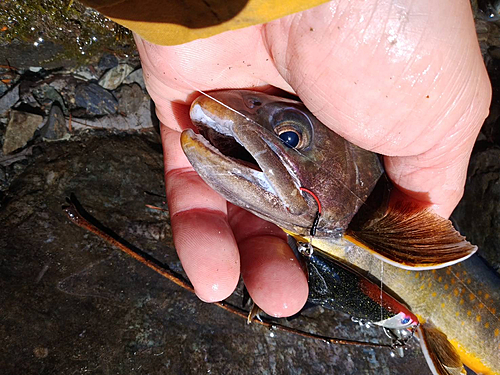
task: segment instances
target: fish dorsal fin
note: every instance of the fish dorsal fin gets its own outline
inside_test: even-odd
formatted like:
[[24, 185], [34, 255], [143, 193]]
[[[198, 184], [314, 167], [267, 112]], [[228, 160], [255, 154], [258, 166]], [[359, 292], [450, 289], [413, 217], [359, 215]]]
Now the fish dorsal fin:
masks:
[[346, 239], [368, 250], [374, 255], [395, 266], [406, 269], [417, 270], [440, 268], [465, 260], [476, 251], [477, 247], [469, 243], [459, 232], [455, 230], [451, 222], [428, 209], [424, 209], [416, 202], [400, 199], [389, 201], [385, 214], [370, 220], [366, 220], [353, 228], [348, 228], [345, 235]]
[[436, 327], [429, 323], [422, 323], [417, 330], [417, 333], [424, 356], [430, 368], [434, 375], [465, 375], [466, 371], [463, 365], [459, 355], [455, 348], [448, 340], [446, 335]]

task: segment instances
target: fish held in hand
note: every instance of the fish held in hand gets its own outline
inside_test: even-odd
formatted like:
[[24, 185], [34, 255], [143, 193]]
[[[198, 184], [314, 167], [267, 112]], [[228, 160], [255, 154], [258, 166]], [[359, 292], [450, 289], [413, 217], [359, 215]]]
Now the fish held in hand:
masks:
[[200, 131], [200, 135], [189, 129], [183, 132], [181, 142], [184, 152], [195, 169], [208, 184], [230, 202], [278, 225], [289, 233], [303, 237], [312, 234], [312, 227], [316, 237], [337, 239], [342, 237], [364, 248], [377, 257], [395, 266], [416, 270], [440, 268], [462, 261], [472, 255], [477, 249], [455, 230], [450, 222], [400, 194], [390, 194], [393, 187], [386, 177], [378, 155], [358, 147], [342, 138], [316, 119], [301, 102], [247, 90], [225, 90], [198, 97], [192, 104], [190, 113], [192, 121]]

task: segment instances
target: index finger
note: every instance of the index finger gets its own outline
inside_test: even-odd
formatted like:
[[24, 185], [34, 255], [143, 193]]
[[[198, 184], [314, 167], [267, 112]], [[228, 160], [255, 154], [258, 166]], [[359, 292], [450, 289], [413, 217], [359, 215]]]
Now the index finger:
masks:
[[[180, 260], [199, 298], [208, 302], [218, 301], [227, 298], [234, 290], [239, 280], [240, 268], [239, 255], [237, 245], [227, 219], [226, 201], [206, 185], [192, 168], [188, 160], [184, 155], [180, 146], [180, 133], [162, 124], [161, 129], [165, 169], [165, 179], [168, 203], [175, 246]], [[172, 111], [163, 114], [166, 121], [175, 121]]]

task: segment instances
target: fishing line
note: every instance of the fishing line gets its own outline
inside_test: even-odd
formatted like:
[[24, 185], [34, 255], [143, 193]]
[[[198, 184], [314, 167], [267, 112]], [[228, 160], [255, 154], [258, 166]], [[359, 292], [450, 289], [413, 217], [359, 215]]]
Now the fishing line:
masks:
[[[194, 85], [189, 82], [182, 74], [167, 61], [167, 64], [178, 77], [191, 88], [195, 91], [213, 100], [227, 109], [240, 116], [249, 122], [258, 126], [263, 127], [258, 122], [248, 117], [244, 114], [215, 98], [206, 92], [198, 88]], [[362, 205], [366, 205], [364, 198], [359, 196], [342, 181], [338, 179], [332, 174], [327, 171], [324, 171], [329, 177], [336, 181], [359, 201], [360, 201]], [[305, 159], [315, 165], [318, 165], [318, 162], [304, 154], [300, 150], [292, 149]], [[275, 139], [281, 143], [285, 143], [277, 134], [270, 132]], [[381, 174], [384, 172], [382, 170]]]
[[380, 317], [382, 321], [383, 315], [383, 281], [384, 265], [384, 261], [380, 260], [381, 267], [380, 282]]

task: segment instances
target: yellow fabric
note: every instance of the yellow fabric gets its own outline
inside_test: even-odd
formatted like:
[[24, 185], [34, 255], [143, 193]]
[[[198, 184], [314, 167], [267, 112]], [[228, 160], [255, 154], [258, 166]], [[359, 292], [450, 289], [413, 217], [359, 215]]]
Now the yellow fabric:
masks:
[[147, 40], [156, 44], [165, 45], [171, 45], [182, 44], [194, 40], [209, 37], [229, 30], [233, 30], [267, 22], [287, 15], [305, 10], [324, 3], [329, 0], [280, 0], [140, 0], [82, 0], [85, 4], [93, 8], [122, 25], [134, 31]]

